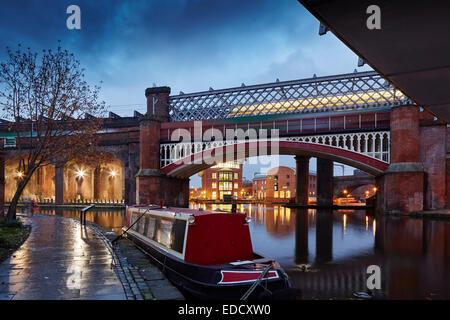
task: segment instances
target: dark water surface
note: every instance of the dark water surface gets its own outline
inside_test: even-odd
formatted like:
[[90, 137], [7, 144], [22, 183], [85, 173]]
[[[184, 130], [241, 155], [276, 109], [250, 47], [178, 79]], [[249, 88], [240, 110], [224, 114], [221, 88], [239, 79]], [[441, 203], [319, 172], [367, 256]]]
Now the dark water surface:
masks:
[[[450, 299], [450, 221], [401, 217], [375, 217], [362, 210], [340, 210], [290, 209], [279, 206], [251, 205], [238, 205], [238, 210], [245, 212], [251, 217], [250, 229], [254, 250], [262, 255], [273, 258], [278, 261], [288, 274], [292, 285], [302, 290], [304, 298], [312, 299], [316, 298], [325, 299], [333, 298], [342, 299], [352, 298], [354, 292], [367, 291], [367, 266], [376, 265], [381, 268], [381, 289], [371, 290], [373, 297], [384, 299]], [[109, 229], [119, 232], [124, 222], [124, 210], [95, 210], [87, 213], [87, 219]], [[57, 211], [58, 215], [79, 218], [79, 210], [63, 210]], [[217, 209], [230, 210], [232, 205], [201, 205], [206, 209]], [[55, 214], [54, 210], [39, 209], [35, 213], [48, 214]], [[198, 208], [199, 204], [191, 207]]]

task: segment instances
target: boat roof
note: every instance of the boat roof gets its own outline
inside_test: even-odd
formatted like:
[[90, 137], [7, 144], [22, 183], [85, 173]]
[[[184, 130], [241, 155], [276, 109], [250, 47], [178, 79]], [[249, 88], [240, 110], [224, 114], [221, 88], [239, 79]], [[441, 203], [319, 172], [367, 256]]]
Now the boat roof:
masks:
[[[135, 205], [137, 206], [129, 206], [128, 208], [132, 208], [137, 209], [142, 212], [147, 209], [150, 209], [151, 212], [172, 213], [174, 213], [178, 215], [184, 215], [182, 214], [197, 216], [201, 216], [215, 214], [215, 215], [220, 214], [236, 214], [230, 212], [219, 210], [201, 210], [189, 208], [171, 207], [156, 207], [156, 205], [153, 209], [151, 206], [139, 206]], [[242, 214], [238, 212], [237, 212], [237, 214]]]

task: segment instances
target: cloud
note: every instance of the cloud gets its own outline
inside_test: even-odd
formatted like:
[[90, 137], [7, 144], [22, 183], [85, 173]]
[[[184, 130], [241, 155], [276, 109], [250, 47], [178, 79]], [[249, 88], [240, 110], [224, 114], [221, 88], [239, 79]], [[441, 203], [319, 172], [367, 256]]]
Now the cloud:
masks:
[[[92, 1], [86, 0], [35, 1], [15, 0], [2, 5], [0, 16], [0, 39], [2, 45], [14, 46], [19, 42], [38, 51], [43, 48], [56, 47], [58, 39], [62, 40], [63, 46], [74, 52], [85, 68], [88, 80], [93, 83], [103, 82], [102, 98], [111, 106], [145, 103], [144, 90], [153, 84], [170, 86], [173, 93], [206, 90], [210, 87], [220, 88], [273, 81], [277, 78], [284, 80], [334, 73], [353, 71], [357, 58], [331, 34], [321, 37], [317, 35], [318, 22], [297, 1], [255, 0], [240, 1], [198, 0], [145, 1], [103, 0]], [[81, 30], [68, 30], [65, 25], [67, 17], [66, 8], [75, 3], [81, 7]], [[0, 49], [0, 59], [4, 58], [5, 51]], [[124, 115], [130, 108], [123, 108]], [[114, 110], [120, 113], [120, 106]]]

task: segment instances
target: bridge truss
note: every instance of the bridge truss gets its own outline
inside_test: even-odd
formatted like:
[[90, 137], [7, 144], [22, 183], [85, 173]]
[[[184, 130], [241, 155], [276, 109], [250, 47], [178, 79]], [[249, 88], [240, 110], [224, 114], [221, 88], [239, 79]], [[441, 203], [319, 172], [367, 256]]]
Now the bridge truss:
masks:
[[346, 111], [351, 110], [363, 110], [376, 107], [385, 107], [412, 103], [404, 94], [375, 72], [354, 73], [323, 77], [316, 77], [305, 79], [264, 84], [238, 87], [220, 90], [216, 90], [171, 96], [169, 108], [170, 121], [185, 121], [215, 119], [224, 119], [275, 114], [285, 114]]

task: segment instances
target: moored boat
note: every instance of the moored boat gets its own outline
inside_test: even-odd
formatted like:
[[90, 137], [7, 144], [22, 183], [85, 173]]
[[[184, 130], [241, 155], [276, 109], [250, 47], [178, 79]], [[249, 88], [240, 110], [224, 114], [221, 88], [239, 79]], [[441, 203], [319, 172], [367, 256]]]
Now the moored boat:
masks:
[[164, 208], [153, 206], [128, 206], [126, 212], [125, 235], [157, 262], [170, 281], [190, 294], [197, 298], [212, 299], [241, 299], [244, 295], [254, 299], [281, 290], [289, 288], [289, 283], [286, 275], [277, 262], [272, 259], [264, 257], [253, 252], [247, 216], [242, 213], [234, 213], [211, 211], [202, 211], [184, 208]]

